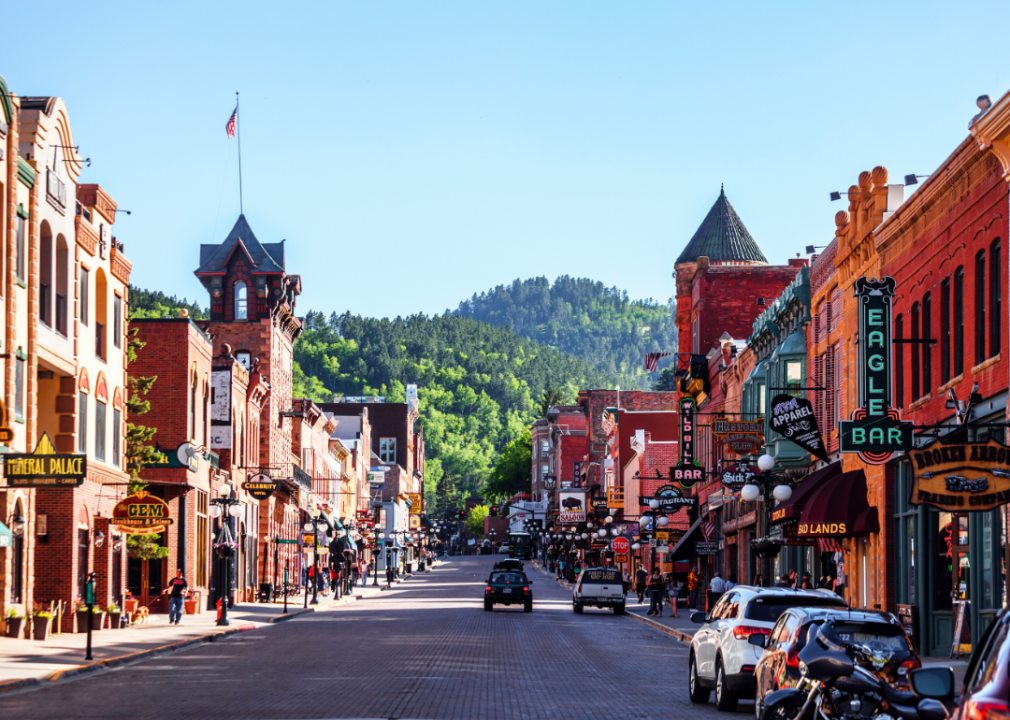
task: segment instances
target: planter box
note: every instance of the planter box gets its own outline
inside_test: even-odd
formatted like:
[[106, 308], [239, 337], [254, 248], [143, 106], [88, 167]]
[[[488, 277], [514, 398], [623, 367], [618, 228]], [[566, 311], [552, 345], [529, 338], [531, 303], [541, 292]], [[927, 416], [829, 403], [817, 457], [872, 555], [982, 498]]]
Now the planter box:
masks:
[[122, 613], [118, 612], [113, 613], [108, 613], [109, 621], [109, 625], [110, 629], [120, 629], [122, 624]]
[[193, 615], [197, 613], [197, 606], [198, 604], [196, 600], [184, 600], [184, 611], [186, 615]]
[[139, 601], [136, 599], [127, 599], [124, 603], [124, 609], [127, 614], [131, 615], [136, 612], [138, 607]]
[[6, 637], [15, 638], [21, 638], [24, 625], [24, 618], [6, 618]]
[[[88, 611], [76, 611], [77, 629], [77, 633], [87, 633], [88, 627]], [[102, 630], [104, 623], [105, 613], [91, 613], [94, 615], [92, 631], [97, 632]]]
[[48, 636], [52, 619], [35, 617], [33, 624], [33, 640], [45, 641]]

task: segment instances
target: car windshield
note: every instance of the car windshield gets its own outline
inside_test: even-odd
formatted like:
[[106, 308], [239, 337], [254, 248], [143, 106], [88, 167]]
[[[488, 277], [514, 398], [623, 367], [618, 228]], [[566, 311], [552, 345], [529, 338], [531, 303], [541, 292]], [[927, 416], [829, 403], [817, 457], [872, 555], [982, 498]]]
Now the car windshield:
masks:
[[904, 640], [904, 632], [902, 628], [888, 624], [876, 622], [847, 622], [835, 624], [835, 631], [845, 642], [856, 643], [868, 643], [874, 641], [878, 641], [891, 646], [902, 649], [907, 649], [907, 644]]
[[491, 578], [490, 583], [501, 584], [507, 583], [512, 584], [521, 584], [525, 581], [523, 575], [518, 573], [506, 573], [503, 572], [499, 573], [494, 573]]
[[589, 569], [584, 571], [580, 579], [582, 583], [621, 583], [621, 576], [617, 570]]
[[764, 622], [776, 622], [783, 612], [792, 607], [836, 607], [843, 608], [848, 606], [842, 598], [829, 596], [819, 597], [800, 595], [775, 595], [753, 598], [747, 605], [744, 616], [747, 619]]

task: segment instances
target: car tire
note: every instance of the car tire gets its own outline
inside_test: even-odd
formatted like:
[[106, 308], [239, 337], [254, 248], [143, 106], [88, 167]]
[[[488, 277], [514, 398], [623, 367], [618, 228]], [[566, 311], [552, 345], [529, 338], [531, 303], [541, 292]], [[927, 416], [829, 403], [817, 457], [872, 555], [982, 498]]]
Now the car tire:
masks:
[[613, 606], [613, 610], [615, 615], [621, 615], [625, 614], [625, 606], [622, 602], [622, 604], [616, 605]]
[[692, 703], [699, 704], [703, 704], [708, 702], [711, 693], [710, 689], [702, 687], [698, 677], [697, 668], [695, 658], [692, 653], [689, 662], [689, 698]]
[[583, 605], [579, 602], [575, 601], [573, 604], [573, 611], [577, 614], [583, 614]]
[[529, 613], [527, 612], [532, 612], [533, 606], [531, 598], [530, 600], [526, 600], [524, 603], [523, 611]]
[[718, 660], [716, 667], [716, 686], [715, 690], [716, 696], [716, 706], [719, 711], [726, 712], [730, 712], [735, 711], [738, 701], [738, 696], [726, 687], [725, 674], [721, 660]]
[[489, 601], [484, 601], [484, 611], [485, 611], [489, 612], [493, 610], [493, 603]]

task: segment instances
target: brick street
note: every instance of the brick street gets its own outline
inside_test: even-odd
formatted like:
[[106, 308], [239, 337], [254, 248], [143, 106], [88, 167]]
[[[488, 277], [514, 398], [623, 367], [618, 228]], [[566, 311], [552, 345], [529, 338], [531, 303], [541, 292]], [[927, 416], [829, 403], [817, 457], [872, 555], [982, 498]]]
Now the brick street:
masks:
[[[481, 608], [483, 582], [496, 556], [454, 558], [375, 597], [345, 607], [318, 612], [275, 627], [262, 628], [137, 664], [0, 696], [0, 717], [39, 718], [220, 718], [486, 718], [490, 720], [527, 719], [685, 717], [717, 717], [714, 706], [692, 707], [686, 697], [687, 645], [632, 618], [592, 609], [578, 616], [572, 612], [569, 591], [531, 565], [526, 565], [536, 598], [532, 615], [511, 607], [485, 613]], [[750, 704], [741, 703], [737, 716], [752, 712]]]

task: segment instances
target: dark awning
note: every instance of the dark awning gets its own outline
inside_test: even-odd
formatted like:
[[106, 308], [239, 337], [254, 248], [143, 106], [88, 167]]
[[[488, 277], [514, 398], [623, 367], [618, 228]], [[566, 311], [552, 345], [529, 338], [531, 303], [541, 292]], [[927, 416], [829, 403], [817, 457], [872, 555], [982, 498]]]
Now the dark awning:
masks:
[[776, 524], [799, 519], [805, 507], [825, 482], [841, 474], [841, 462], [835, 462], [810, 474], [798, 484], [789, 500], [774, 507], [771, 511], [771, 523]]
[[666, 562], [672, 562], [686, 560], [691, 560], [695, 558], [695, 542], [705, 539], [700, 530], [700, 528], [703, 518], [699, 517], [672, 549], [666, 555]]
[[869, 505], [867, 498], [867, 483], [863, 469], [840, 474], [822, 483], [819, 489], [812, 494], [802, 512], [797, 530], [797, 537], [844, 537], [863, 536], [880, 530], [877, 508]]

